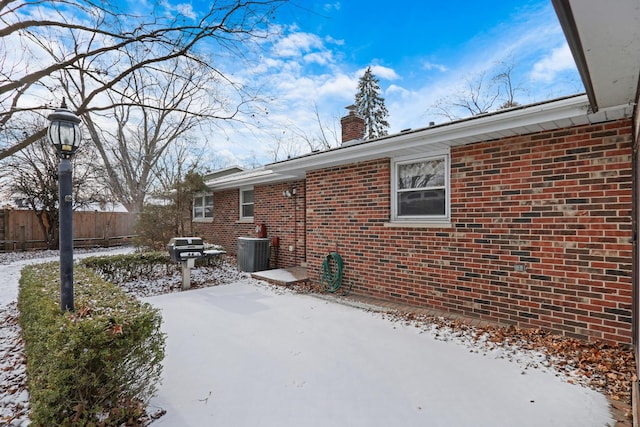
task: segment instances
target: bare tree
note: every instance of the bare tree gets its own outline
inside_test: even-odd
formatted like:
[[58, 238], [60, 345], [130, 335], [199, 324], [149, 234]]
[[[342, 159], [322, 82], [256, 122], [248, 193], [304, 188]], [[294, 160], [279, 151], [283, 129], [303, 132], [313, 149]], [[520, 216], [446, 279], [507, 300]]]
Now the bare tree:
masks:
[[485, 70], [472, 77], [466, 78], [462, 87], [452, 95], [437, 100], [431, 109], [437, 114], [445, 117], [450, 120], [458, 119], [463, 117], [479, 115], [500, 109], [511, 108], [519, 105], [516, 99], [518, 93], [525, 90], [513, 80], [513, 73], [515, 66], [513, 59], [506, 61], [500, 61], [493, 77], [488, 78], [489, 71]]
[[[288, 127], [291, 129], [291, 136], [287, 139], [284, 134], [274, 136], [269, 152], [274, 162], [297, 156], [304, 152], [313, 152], [321, 150], [326, 150], [341, 145], [338, 137], [339, 133], [334, 124], [340, 122], [336, 117], [331, 122], [333, 125], [328, 124], [322, 120], [317, 104], [314, 102], [313, 109], [314, 117], [317, 125], [317, 129], [314, 133], [310, 133], [292, 124]], [[307, 150], [300, 148], [306, 146]]]
[[[124, 79], [117, 92], [109, 92], [112, 108], [104, 113], [88, 112], [84, 116], [91, 140], [99, 153], [106, 170], [108, 180], [116, 198], [131, 212], [141, 212], [144, 200], [157, 174], [158, 163], [164, 152], [173, 144], [189, 136], [190, 132], [225, 108], [215, 98], [217, 79], [198, 63], [183, 63], [173, 59], [165, 63], [166, 69], [138, 70]], [[108, 126], [115, 123], [115, 127]]]
[[467, 116], [473, 116], [489, 112], [493, 107], [500, 94], [500, 89], [494, 83], [493, 79], [486, 80], [486, 70], [472, 78], [466, 78], [463, 87], [458, 90], [455, 94], [441, 99], [437, 101], [434, 107], [437, 113], [452, 120]]
[[[15, 0], [0, 1], [0, 127], [11, 128], [15, 119], [31, 115], [46, 115], [60, 97], [55, 94], [60, 80], [69, 79], [68, 89], [77, 91], [70, 99], [77, 99], [76, 112], [84, 118], [88, 112], [109, 109], [104, 95], [111, 91], [117, 91], [117, 86], [136, 72], [156, 68], [168, 61], [188, 58], [206, 65], [242, 98], [238, 105], [242, 105], [249, 99], [243, 87], [234, 83], [222, 70], [215, 67], [213, 59], [204, 57], [198, 47], [207, 44], [210, 51], [241, 55], [239, 46], [253, 38], [266, 36], [267, 23], [273, 13], [285, 0], [227, 0], [211, 2], [209, 7], [197, 13], [187, 8], [181, 12], [166, 2], [158, 2], [150, 9], [128, 14], [116, 9], [112, 3], [99, 0], [45, 0], [34, 2], [19, 2]], [[42, 137], [46, 134], [43, 129], [27, 135], [17, 142], [0, 148], [0, 160], [10, 156]], [[124, 61], [128, 52], [147, 52], [137, 61]], [[78, 71], [86, 76], [81, 82], [76, 80]], [[142, 7], [151, 3], [138, 2], [137, 6]], [[228, 118], [235, 116], [233, 112], [224, 116]]]
[[501, 71], [496, 74], [493, 79], [501, 88], [501, 103], [498, 109], [505, 109], [519, 106], [520, 104], [516, 99], [518, 93], [526, 91], [521, 85], [514, 82], [513, 73], [515, 66], [513, 58], [509, 61], [501, 61], [500, 63]]
[[203, 154], [201, 149], [195, 150], [189, 142], [183, 140], [173, 145], [162, 155], [155, 172], [156, 176], [156, 184], [154, 194], [156, 199], [169, 201], [169, 214], [173, 219], [173, 235], [178, 236], [192, 235], [191, 211], [194, 195], [207, 190], [204, 180], [204, 168], [200, 160]]
[[300, 155], [300, 140], [294, 135], [287, 137], [281, 135], [273, 136], [273, 139], [268, 150], [272, 161], [275, 162], [291, 158]]
[[[58, 248], [58, 162], [57, 153], [46, 138], [40, 138], [34, 143], [4, 162], [1, 175], [13, 197], [20, 200], [22, 204], [34, 212], [44, 236], [48, 249]], [[72, 184], [74, 197], [73, 205], [74, 209], [88, 205], [93, 202], [102, 202], [106, 201], [100, 196], [105, 192], [95, 174], [95, 170], [92, 166], [96, 160], [91, 149], [81, 146], [72, 160], [74, 167], [74, 171]], [[44, 122], [38, 124], [44, 127]]]

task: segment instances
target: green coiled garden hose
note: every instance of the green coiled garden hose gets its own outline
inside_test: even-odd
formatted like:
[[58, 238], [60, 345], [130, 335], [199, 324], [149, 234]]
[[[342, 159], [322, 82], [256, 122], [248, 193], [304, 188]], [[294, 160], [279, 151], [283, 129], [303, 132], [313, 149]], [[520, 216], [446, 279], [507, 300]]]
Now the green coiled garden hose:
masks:
[[323, 289], [328, 292], [335, 292], [342, 287], [343, 273], [343, 266], [344, 268], [342, 257], [336, 252], [330, 252], [325, 258], [322, 264], [322, 270], [320, 279], [320, 283]]

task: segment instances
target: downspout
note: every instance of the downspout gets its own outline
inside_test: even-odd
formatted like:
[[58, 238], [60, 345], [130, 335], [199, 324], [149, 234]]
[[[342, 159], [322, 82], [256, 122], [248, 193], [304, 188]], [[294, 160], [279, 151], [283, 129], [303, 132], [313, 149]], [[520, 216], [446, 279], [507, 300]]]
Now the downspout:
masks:
[[[636, 369], [640, 370], [640, 280], [640, 251], [638, 245], [638, 233], [640, 210], [640, 156], [639, 151], [640, 121], [640, 112], [637, 101], [640, 100], [640, 84], [636, 91], [636, 104], [634, 108], [632, 127], [633, 144], [632, 159], [632, 242], [633, 244], [632, 251], [632, 341], [634, 352], [636, 365]], [[640, 82], [640, 75], [638, 79]]]
[[297, 225], [297, 196], [295, 190], [292, 196], [292, 197], [294, 205], [294, 256], [295, 262], [294, 260], [294, 265], [298, 265], [298, 246]]
[[304, 258], [303, 262], [304, 262], [306, 267], [307, 259], [307, 246], [308, 240], [307, 231], [308, 233], [307, 226], [307, 222], [306, 211], [307, 213], [306, 204], [307, 187], [306, 184], [306, 177], [305, 175], [304, 188], [304, 200], [303, 198], [304, 203], [303, 210], [304, 220], [303, 222], [304, 226], [303, 230], [304, 244], [304, 253], [303, 251]]
[[640, 340], [638, 323], [640, 313], [639, 302], [640, 269], [639, 265], [640, 261], [640, 254], [638, 250], [638, 217], [640, 209], [640, 199], [639, 178], [640, 158], [638, 154], [637, 137], [636, 129], [633, 130], [634, 139], [632, 155], [632, 180], [633, 184], [632, 193], [632, 236], [631, 240], [632, 244], [632, 345], [633, 345], [637, 369], [640, 368], [640, 361], [638, 353]]

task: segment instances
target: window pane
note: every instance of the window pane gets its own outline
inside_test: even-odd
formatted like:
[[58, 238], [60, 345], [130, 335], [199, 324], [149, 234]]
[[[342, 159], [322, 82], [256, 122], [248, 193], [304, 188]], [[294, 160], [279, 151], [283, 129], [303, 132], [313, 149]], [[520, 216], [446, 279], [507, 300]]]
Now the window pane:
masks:
[[252, 190], [246, 190], [242, 191], [242, 202], [243, 204], [248, 203], [254, 203], [254, 191]]
[[242, 217], [253, 217], [254, 213], [254, 205], [252, 204], [243, 204], [242, 207]]
[[445, 189], [433, 189], [435, 190], [415, 191], [410, 191], [398, 193], [398, 216], [428, 215], [435, 216], [441, 216], [445, 215]]
[[445, 158], [440, 158], [418, 162], [398, 165], [398, 190], [406, 189], [423, 188], [445, 186]]
[[211, 196], [205, 196], [204, 201], [204, 217], [207, 218], [212, 218], [213, 216], [213, 195], [209, 195]]
[[202, 197], [198, 196], [194, 196], [193, 201], [193, 214], [192, 214], [194, 218], [198, 218], [202, 213], [201, 209], [202, 203]]

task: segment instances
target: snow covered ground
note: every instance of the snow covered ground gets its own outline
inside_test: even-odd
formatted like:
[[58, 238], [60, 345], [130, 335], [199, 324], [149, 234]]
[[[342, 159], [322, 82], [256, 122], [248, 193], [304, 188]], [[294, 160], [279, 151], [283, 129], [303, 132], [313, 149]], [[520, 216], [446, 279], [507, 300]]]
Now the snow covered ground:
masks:
[[[204, 275], [193, 269], [192, 283], [214, 283], [222, 285], [152, 296], [156, 292], [167, 292], [166, 282], [130, 284], [128, 289], [162, 310], [164, 330], [168, 335], [163, 381], [157, 396], [152, 399], [150, 410], [166, 410], [166, 414], [154, 422], [152, 426], [336, 426], [561, 426], [602, 427], [614, 425], [605, 396], [581, 385], [570, 383], [537, 353], [489, 348], [466, 338], [454, 330], [401, 321], [385, 315], [270, 286], [228, 268], [219, 270], [220, 278], [209, 271]], [[24, 383], [24, 362], [15, 306], [20, 268], [27, 263], [57, 259], [57, 253], [41, 254], [27, 260], [0, 256], [0, 425], [28, 426], [28, 395]]]
[[552, 369], [541, 367], [539, 355], [523, 353], [506, 355], [502, 349], [481, 351], [466, 341], [457, 339], [455, 331], [438, 330], [438, 340], [430, 329], [391, 321], [380, 314], [326, 301], [315, 296], [283, 292], [261, 282], [247, 279], [233, 284], [147, 298], [148, 302], [162, 309], [165, 331], [168, 335], [163, 385], [150, 405], [168, 411], [152, 426], [328, 426], [521, 426], [603, 427], [614, 424], [609, 414], [607, 400], [603, 395], [585, 387], [568, 383]]

